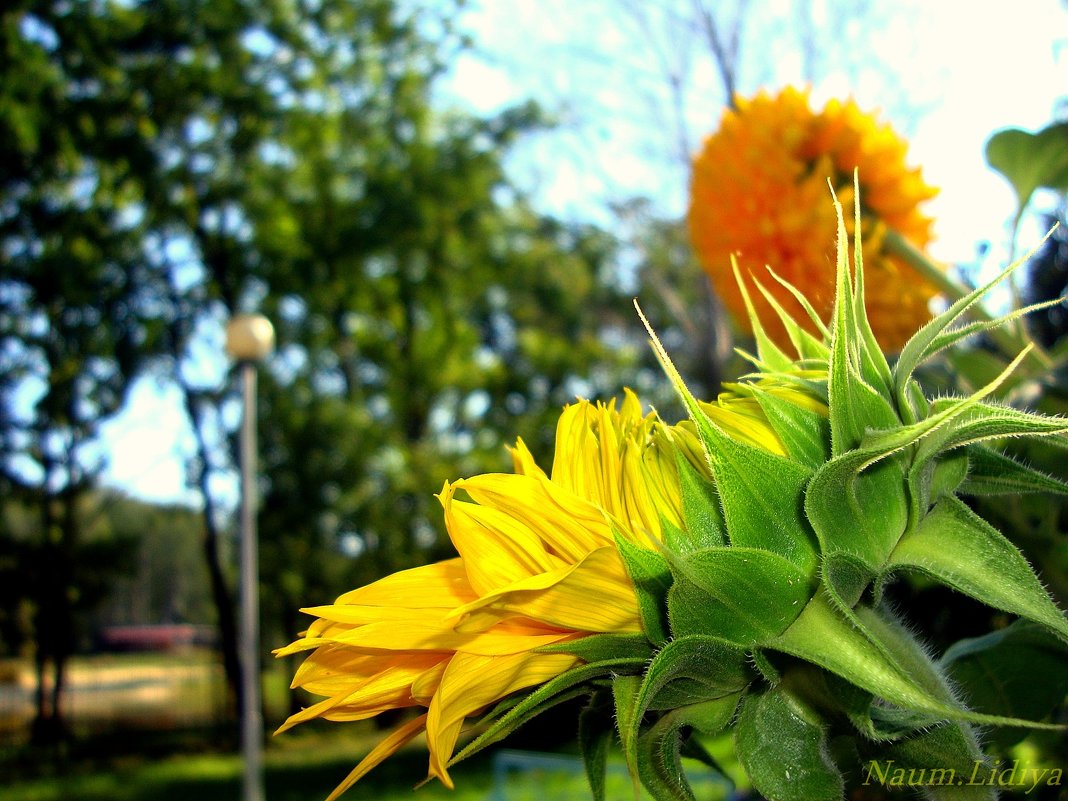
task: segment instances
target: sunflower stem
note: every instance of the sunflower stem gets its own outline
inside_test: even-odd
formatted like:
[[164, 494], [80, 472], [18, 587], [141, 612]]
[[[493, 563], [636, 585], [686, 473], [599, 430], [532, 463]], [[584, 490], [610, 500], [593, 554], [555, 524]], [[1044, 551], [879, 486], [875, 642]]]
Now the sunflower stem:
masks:
[[[964, 297], [971, 291], [951, 278], [929, 258], [895, 230], [887, 229], [884, 242], [889, 251], [903, 259], [919, 276], [933, 284], [952, 302]], [[1022, 330], [1009, 331], [1003, 328], [997, 328], [988, 332], [991, 338], [1006, 357], [1013, 360], [1029, 343], [1029, 339]], [[1037, 343], [1033, 343], [1033, 349], [1027, 358], [1028, 363], [1042, 371], [1047, 371], [1052, 367], [1053, 363], [1049, 356]], [[978, 303], [971, 307], [969, 313], [980, 320], [989, 322], [997, 319]]]

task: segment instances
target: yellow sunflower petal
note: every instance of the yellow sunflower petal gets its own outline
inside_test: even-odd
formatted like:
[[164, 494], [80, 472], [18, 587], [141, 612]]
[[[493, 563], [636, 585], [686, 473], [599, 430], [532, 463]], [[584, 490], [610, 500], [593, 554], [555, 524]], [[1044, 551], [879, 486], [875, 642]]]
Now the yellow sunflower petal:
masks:
[[486, 625], [497, 622], [502, 614], [520, 615], [564, 629], [586, 632], [637, 632], [642, 631], [635, 593], [615, 546], [605, 546], [592, 552], [577, 564], [527, 578], [500, 589], [454, 611], [452, 615], [458, 622], [467, 618], [472, 628], [478, 625], [469, 619], [481, 611]]
[[466, 717], [513, 692], [548, 681], [580, 662], [574, 657], [562, 654], [542, 655], [517, 655], [506, 657], [489, 657], [459, 653], [446, 668], [439, 687], [429, 708], [426, 722], [428, 746], [430, 751], [430, 776], [438, 778], [452, 790], [453, 784], [446, 769]]
[[351, 787], [372, 769], [394, 753], [425, 729], [428, 715], [424, 714], [400, 726], [378, 744], [334, 790], [325, 801], [334, 801]]
[[461, 559], [452, 559], [395, 573], [371, 584], [344, 594], [336, 600], [334, 604], [359, 604], [371, 606], [415, 608], [422, 606], [437, 607], [453, 605], [471, 600], [475, 595], [469, 584], [467, 574]]

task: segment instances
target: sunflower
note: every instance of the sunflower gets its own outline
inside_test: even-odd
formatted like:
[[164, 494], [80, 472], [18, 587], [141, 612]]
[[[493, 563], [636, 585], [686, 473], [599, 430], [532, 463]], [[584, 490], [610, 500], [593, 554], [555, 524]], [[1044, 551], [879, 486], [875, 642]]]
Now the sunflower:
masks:
[[521, 439], [513, 451], [515, 474], [486, 474], [446, 484], [440, 494], [447, 529], [460, 557], [398, 573], [338, 597], [334, 604], [303, 610], [317, 618], [302, 638], [275, 652], [279, 656], [312, 650], [291, 683], [325, 699], [288, 718], [279, 731], [316, 717], [345, 722], [368, 719], [390, 709], [413, 708], [423, 711], [390, 734], [358, 765], [332, 795], [334, 799], [375, 766], [425, 729], [430, 755], [429, 775], [452, 787], [447, 768], [465, 719], [510, 694], [546, 682], [579, 662], [567, 653], [536, 653], [542, 647], [598, 633], [637, 633], [643, 630], [634, 588], [614, 542], [617, 534], [646, 549], [661, 537], [662, 520], [679, 524], [681, 500], [673, 453], [666, 445], [669, 429], [641, 410], [641, 402], [629, 391], [621, 407], [581, 401], [566, 408], [559, 419], [556, 451], [551, 475], [542, 471]]
[[[735, 108], [725, 111], [718, 130], [707, 139], [694, 162], [688, 223], [693, 245], [718, 294], [740, 325], [747, 326], [749, 318], [731, 268], [731, 256], [736, 254], [744, 275], [764, 270], [765, 264], [801, 291], [824, 320], [829, 315], [834, 295], [834, 210], [825, 201], [828, 178], [845, 207], [853, 203], [853, 173], [858, 170], [863, 201], [861, 223], [865, 267], [868, 277], [868, 312], [871, 325], [883, 349], [896, 350], [930, 317], [929, 303], [938, 290], [918, 276], [885, 246], [886, 230], [893, 229], [920, 250], [930, 244], [932, 222], [918, 207], [936, 193], [921, 177], [919, 170], [906, 167], [906, 143], [873, 115], [861, 111], [855, 103], [832, 101], [818, 112], [812, 110], [807, 92], [788, 87], [775, 96], [763, 92], [750, 99], [737, 98]], [[762, 297], [756, 297], [759, 317], [767, 322], [769, 335], [785, 344], [786, 334]], [[800, 322], [809, 320], [790, 293], [774, 282], [767, 288]], [[846, 221], [851, 239], [854, 233], [852, 221]]]

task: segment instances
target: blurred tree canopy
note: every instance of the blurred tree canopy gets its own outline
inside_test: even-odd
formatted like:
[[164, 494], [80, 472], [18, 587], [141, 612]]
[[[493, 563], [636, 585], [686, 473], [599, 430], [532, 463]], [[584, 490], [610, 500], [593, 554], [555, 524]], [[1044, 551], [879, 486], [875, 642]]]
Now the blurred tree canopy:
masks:
[[[487, 119], [435, 105], [434, 80], [464, 43], [447, 2], [421, 7], [393, 0], [185, 0], [10, 3], [0, 17], [0, 478], [35, 520], [31, 527], [3, 526], [5, 542], [32, 540], [41, 554], [38, 580], [23, 585], [42, 685], [50, 669], [56, 702], [38, 707], [48, 736], [57, 736], [64, 665], [75, 645], [76, 567], [87, 533], [77, 509], [97, 482], [107, 454], [99, 426], [121, 408], [132, 381], [148, 374], [180, 388], [196, 447], [187, 475], [203, 497], [202, 547], [232, 686], [238, 686], [231, 576], [219, 546], [226, 532], [216, 495], [218, 471], [232, 469], [228, 437], [234, 427], [235, 398], [217, 347], [222, 324], [234, 312], [260, 308], [275, 321], [279, 350], [263, 371], [260, 427], [264, 497], [260, 525], [265, 636], [281, 644], [303, 626], [295, 611], [389, 572], [450, 554], [433, 494], [447, 478], [509, 468], [505, 446], [521, 435], [548, 468], [558, 409], [577, 394], [610, 397], [647, 355], [628, 302], [637, 282], [619, 277], [620, 243], [594, 226], [567, 224], [537, 213], [510, 185], [501, 162], [515, 138], [545, 123], [536, 107], [517, 107]], [[651, 226], [649, 251], [631, 256], [644, 265], [665, 237]], [[671, 304], [655, 302], [653, 322], [671, 319]]]

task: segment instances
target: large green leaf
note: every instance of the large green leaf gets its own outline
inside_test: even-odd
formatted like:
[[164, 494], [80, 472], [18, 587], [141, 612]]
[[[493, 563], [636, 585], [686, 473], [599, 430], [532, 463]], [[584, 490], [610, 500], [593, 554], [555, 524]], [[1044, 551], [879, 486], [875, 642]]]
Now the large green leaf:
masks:
[[990, 166], [1006, 177], [1016, 192], [1018, 204], [1018, 215], [1022, 213], [1034, 192], [1040, 188], [1048, 188], [1063, 192], [1068, 190], [1068, 122], [1054, 124], [1034, 134], [1018, 129], [1007, 129], [994, 134], [988, 141], [986, 147], [986, 158]]
[[[960, 641], [947, 650], [941, 661], [949, 675], [973, 708], [985, 713], [1036, 720], [1042, 720], [1057, 706], [1063, 703], [1068, 691], [1068, 646], [1039, 625], [1018, 620], [1008, 627], [981, 637]], [[990, 732], [988, 739], [1004, 748], [1012, 745], [1027, 733], [1027, 729], [1003, 728]]]
[[738, 758], [756, 789], [769, 801], [838, 801], [843, 798], [844, 786], [842, 775], [829, 756], [826, 731], [818, 717], [780, 687], [758, 694], [751, 694], [745, 699], [735, 727], [735, 741]]

